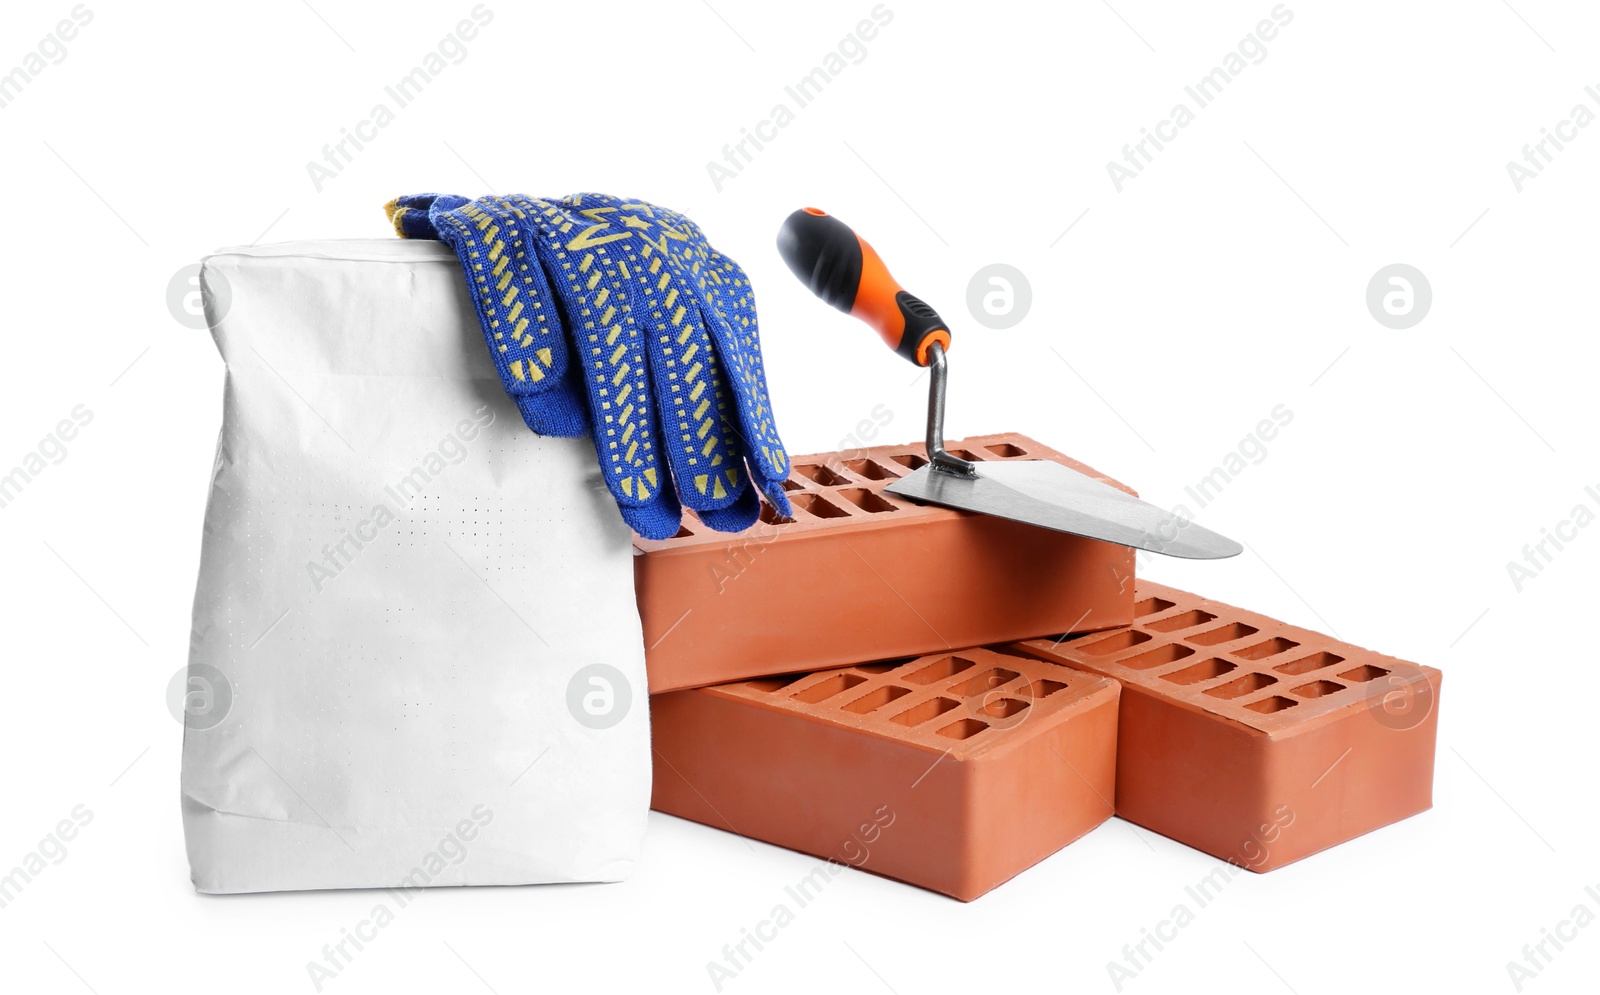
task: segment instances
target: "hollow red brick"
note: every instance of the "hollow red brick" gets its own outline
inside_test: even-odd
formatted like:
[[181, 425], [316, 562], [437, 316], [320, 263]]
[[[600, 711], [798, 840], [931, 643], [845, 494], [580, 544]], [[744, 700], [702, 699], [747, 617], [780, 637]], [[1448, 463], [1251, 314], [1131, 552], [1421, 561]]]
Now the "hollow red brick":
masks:
[[[768, 505], [758, 525], [736, 536], [712, 531], [688, 515], [680, 535], [664, 541], [635, 540], [635, 572], [651, 693], [703, 686], [773, 673], [804, 672], [1069, 631], [1090, 631], [1132, 621], [1134, 555], [1123, 547], [986, 516], [916, 504], [883, 489], [925, 462], [923, 445], [905, 445], [794, 458], [787, 490], [795, 509], [793, 518], [778, 517]], [[1127, 491], [1132, 490], [1022, 435], [972, 437], [949, 445], [956, 454], [979, 461], [1042, 458], [1063, 463]]]
[[1075, 840], [1112, 815], [1118, 686], [1112, 680], [1036, 659], [981, 649], [798, 675], [793, 674], [651, 696], [655, 768], [653, 808], [668, 813], [971, 901]]
[[1121, 682], [1116, 808], [1121, 817], [1201, 850], [1257, 871], [1270, 870], [1430, 808], [1441, 673], [1186, 592], [1140, 579], [1134, 621], [1130, 627], [1063, 641], [1031, 639], [1012, 648]]

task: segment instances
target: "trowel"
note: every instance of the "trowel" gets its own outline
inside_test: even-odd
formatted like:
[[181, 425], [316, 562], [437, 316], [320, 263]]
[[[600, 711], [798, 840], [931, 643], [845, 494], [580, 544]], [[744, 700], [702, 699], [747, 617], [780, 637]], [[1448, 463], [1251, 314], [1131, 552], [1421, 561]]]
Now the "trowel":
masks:
[[1004, 518], [1040, 527], [1182, 558], [1211, 559], [1231, 557], [1243, 551], [1240, 544], [1065, 465], [1045, 460], [985, 461], [980, 467], [945, 450], [943, 429], [951, 332], [937, 311], [897, 284], [876, 251], [847, 225], [818, 208], [805, 207], [788, 216], [778, 235], [778, 248], [788, 266], [811, 291], [828, 304], [873, 326], [893, 351], [931, 373], [926, 445], [929, 462], [885, 489], [910, 500]]

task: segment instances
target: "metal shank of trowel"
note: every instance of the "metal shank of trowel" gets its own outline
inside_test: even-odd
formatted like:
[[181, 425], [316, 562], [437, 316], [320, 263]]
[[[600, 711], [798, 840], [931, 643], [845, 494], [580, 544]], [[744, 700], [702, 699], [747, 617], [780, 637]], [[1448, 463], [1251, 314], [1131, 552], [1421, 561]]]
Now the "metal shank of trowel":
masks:
[[926, 433], [926, 448], [930, 462], [935, 470], [963, 477], [977, 477], [977, 471], [972, 463], [948, 453], [944, 445], [944, 421], [946, 401], [948, 364], [944, 348], [937, 342], [933, 342], [928, 349], [929, 367], [931, 373]]

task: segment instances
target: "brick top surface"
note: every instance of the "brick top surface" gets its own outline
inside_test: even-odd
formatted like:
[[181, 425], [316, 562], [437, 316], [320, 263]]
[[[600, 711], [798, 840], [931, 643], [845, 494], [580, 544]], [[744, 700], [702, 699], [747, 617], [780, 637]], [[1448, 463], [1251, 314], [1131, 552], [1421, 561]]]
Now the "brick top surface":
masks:
[[956, 760], [974, 759], [1019, 741], [1032, 730], [1044, 729], [1095, 701], [1117, 694], [1115, 681], [1042, 660], [989, 649], [972, 649], [899, 661], [890, 661], [806, 674], [790, 674], [720, 685], [683, 693], [719, 695], [806, 717], [816, 721], [926, 748]]
[[[947, 519], [972, 513], [912, 502], [883, 489], [927, 463], [925, 446], [920, 443], [793, 457], [790, 478], [783, 484], [796, 512], [793, 517], [780, 516], [769, 504], [763, 503], [760, 520], [751, 528], [737, 535], [710, 530], [685, 509], [679, 534], [663, 541], [634, 537], [635, 548], [645, 553], [704, 545], [724, 544], [733, 541], [760, 541], [824, 530], [884, 528], [901, 521]], [[953, 455], [976, 462], [1043, 460], [1058, 462], [1130, 493], [1135, 493], [1125, 485], [1024, 435], [1010, 433], [972, 437], [946, 444]]]
[[1403, 729], [1421, 720], [1435, 703], [1440, 672], [1367, 650], [1318, 633], [1196, 595], [1141, 579], [1136, 584], [1135, 622], [1130, 626], [1062, 641], [1033, 640], [1017, 644], [1017, 648], [1049, 660], [1068, 662], [1271, 735], [1285, 735], [1304, 729], [1313, 720], [1347, 709], [1371, 709], [1379, 720]]

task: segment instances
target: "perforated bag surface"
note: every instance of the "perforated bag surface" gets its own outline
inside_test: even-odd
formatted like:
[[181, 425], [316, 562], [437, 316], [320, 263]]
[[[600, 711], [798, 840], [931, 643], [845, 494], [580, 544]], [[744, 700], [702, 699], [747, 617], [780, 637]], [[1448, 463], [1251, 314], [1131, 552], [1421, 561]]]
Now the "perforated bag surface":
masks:
[[221, 252], [205, 261], [202, 282], [212, 333], [227, 366], [222, 429], [212, 476], [194, 611], [182, 777], [183, 816], [193, 880], [201, 892], [617, 880], [636, 862], [649, 803], [650, 759], [642, 643], [633, 589], [630, 534], [605, 490], [588, 439], [543, 439], [529, 432], [495, 377], [453, 255], [436, 242], [310, 242]]

